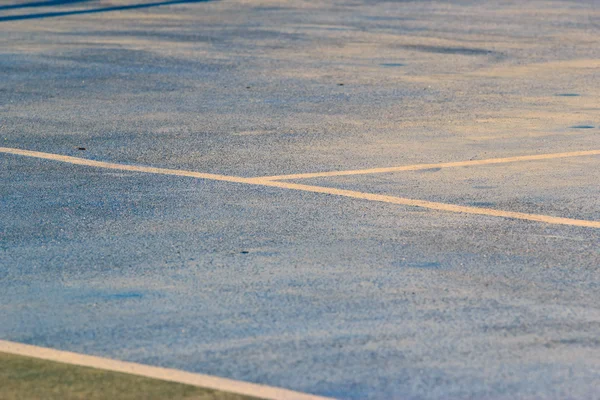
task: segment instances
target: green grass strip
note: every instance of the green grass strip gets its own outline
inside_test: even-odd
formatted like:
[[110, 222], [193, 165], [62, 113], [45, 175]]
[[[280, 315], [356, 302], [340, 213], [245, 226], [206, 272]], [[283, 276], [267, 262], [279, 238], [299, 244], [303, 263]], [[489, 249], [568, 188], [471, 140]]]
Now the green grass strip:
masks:
[[250, 400], [255, 398], [182, 384], [164, 381], [122, 373], [72, 365], [4, 353], [0, 353], [0, 400], [27, 400], [31, 399], [58, 400], [135, 400], [139, 399], [150, 400], [166, 399], [175, 400], [181, 399], [192, 400]]

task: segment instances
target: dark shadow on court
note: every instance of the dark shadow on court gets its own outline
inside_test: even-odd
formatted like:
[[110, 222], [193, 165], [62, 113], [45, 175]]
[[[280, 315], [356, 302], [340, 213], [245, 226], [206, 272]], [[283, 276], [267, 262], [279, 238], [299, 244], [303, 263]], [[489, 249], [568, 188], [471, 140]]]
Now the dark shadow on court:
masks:
[[[215, 0], [171, 0], [169, 1], [165, 1], [150, 3], [127, 5], [89, 9], [51, 12], [5, 16], [0, 16], [0, 22], [33, 19], [49, 18], [56, 17], [76, 15], [100, 13], [114, 11], [121, 11], [169, 5], [189, 3], [197, 3], [213, 1]], [[67, 4], [62, 1], [57, 0], [56, 3], [63, 4]], [[85, 0], [75, 0], [72, 2], [81, 1], [87, 1]]]
[[5, 10], [9, 10], [23, 8], [48, 7], [54, 6], [67, 5], [75, 3], [87, 2], [91, 0], [51, 0], [47, 1], [43, 1], [24, 3], [19, 4], [5, 5], [0, 5], [0, 11]]

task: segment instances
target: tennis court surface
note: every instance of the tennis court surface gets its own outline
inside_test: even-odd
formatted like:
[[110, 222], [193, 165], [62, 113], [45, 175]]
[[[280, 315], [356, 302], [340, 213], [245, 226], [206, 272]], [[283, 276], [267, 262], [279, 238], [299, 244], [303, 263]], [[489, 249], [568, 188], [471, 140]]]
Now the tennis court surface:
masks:
[[[0, 0], [0, 325], [0, 352], [25, 344], [38, 346], [18, 355], [2, 355], [17, 376], [29, 367], [45, 386], [59, 367], [66, 373], [116, 381], [168, 396], [230, 396], [210, 390], [230, 387], [198, 384], [220, 378], [245, 389], [232, 392], [260, 397], [251, 384], [265, 385], [269, 398], [416, 399], [590, 399], [600, 397], [600, 79], [600, 3], [593, 1], [472, 2], [468, 1], [174, 1], [73, 1], [15, 2]], [[65, 350], [91, 362], [76, 365], [113, 370], [105, 373], [56, 364]], [[169, 384], [145, 381], [159, 371], [189, 377]], [[153, 370], [139, 378], [118, 373]], [[0, 398], [16, 395], [0, 388]], [[140, 370], [122, 370], [131, 362]]]

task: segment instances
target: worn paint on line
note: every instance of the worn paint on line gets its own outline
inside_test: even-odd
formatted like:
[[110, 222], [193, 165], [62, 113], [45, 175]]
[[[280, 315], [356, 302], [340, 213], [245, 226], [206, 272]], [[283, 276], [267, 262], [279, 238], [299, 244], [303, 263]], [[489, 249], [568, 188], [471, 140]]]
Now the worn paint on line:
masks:
[[188, 372], [179, 370], [163, 368], [93, 356], [7, 341], [0, 340], [0, 352], [69, 364], [129, 374], [184, 384], [271, 400], [330, 400], [330, 398], [297, 392], [285, 389], [239, 381], [207, 375]]
[[401, 166], [353, 170], [333, 171], [310, 173], [305, 173], [260, 177], [266, 180], [286, 180], [341, 176], [356, 175], [410, 171], [414, 171], [438, 168], [445, 168], [467, 166], [474, 166], [517, 162], [541, 160], [571, 157], [600, 155], [600, 150], [591, 150], [589, 151], [582, 151], [535, 155], [520, 156], [466, 161], [437, 163], [433, 164], [420, 164]]
[[[59, 161], [79, 165], [83, 165], [104, 168], [166, 175], [183, 176], [203, 179], [223, 181], [287, 189], [340, 196], [372, 201], [425, 208], [434, 210], [461, 213], [499, 217], [555, 224], [595, 228], [600, 228], [600, 221], [582, 220], [542, 215], [466, 206], [384, 195], [318, 186], [307, 185], [278, 181], [267, 178], [246, 178], [189, 171], [110, 163], [102, 162], [55, 154], [0, 147], [0, 152]], [[595, 150], [591, 152], [577, 152], [583, 155], [600, 154], [600, 150]], [[563, 154], [574, 154], [572, 153], [559, 153]], [[543, 155], [534, 157], [543, 157]]]

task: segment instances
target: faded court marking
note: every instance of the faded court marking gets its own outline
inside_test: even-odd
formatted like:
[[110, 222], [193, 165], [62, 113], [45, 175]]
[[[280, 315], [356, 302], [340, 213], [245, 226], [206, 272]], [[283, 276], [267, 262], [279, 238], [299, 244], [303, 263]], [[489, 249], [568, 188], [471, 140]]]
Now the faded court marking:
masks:
[[270, 176], [261, 177], [262, 179], [271, 180], [285, 180], [343, 176], [368, 174], [385, 173], [405, 171], [414, 171], [438, 168], [443, 168], [486, 165], [527, 161], [543, 160], [561, 158], [600, 155], [600, 150], [592, 150], [588, 151], [583, 151], [545, 154], [499, 158], [453, 162], [449, 162], [432, 164], [420, 164], [401, 166], [353, 170], [333, 171]]
[[0, 340], [0, 352], [74, 365], [130, 374], [165, 381], [173, 382], [238, 394], [270, 400], [332, 400], [325, 397], [302, 393], [280, 388], [234, 380], [207, 375], [128, 362], [41, 347]]
[[[306, 185], [277, 181], [265, 178], [248, 178], [170, 169], [103, 162], [55, 154], [9, 148], [0, 147], [0, 152], [63, 162], [80, 165], [116, 170], [121, 170], [155, 174], [179, 176], [263, 186], [325, 194], [400, 205], [410, 206], [442, 211], [499, 217], [539, 222], [545, 223], [593, 228], [600, 228], [600, 221], [582, 220], [534, 214], [498, 210], [486, 208], [464, 206], [399, 197], [317, 186]], [[578, 152], [579, 155], [587, 155], [600, 154], [600, 150], [591, 152]]]

